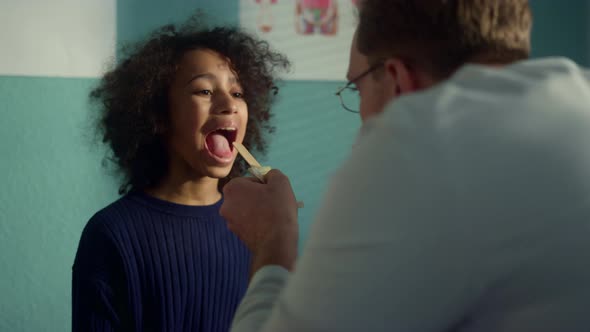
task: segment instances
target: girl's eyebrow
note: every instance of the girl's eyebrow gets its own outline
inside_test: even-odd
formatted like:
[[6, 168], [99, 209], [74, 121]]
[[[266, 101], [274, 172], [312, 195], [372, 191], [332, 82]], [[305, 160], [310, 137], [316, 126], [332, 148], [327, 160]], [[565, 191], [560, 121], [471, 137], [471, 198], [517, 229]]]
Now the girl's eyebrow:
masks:
[[196, 75], [191, 77], [191, 78], [187, 83], [187, 85], [194, 81], [195, 80], [200, 79], [204, 79], [214, 81], [212, 80], [217, 80], [217, 78], [213, 73], [207, 72], [205, 73], [198, 74]]
[[[213, 81], [218, 80], [218, 77], [212, 73], [208, 72], [204, 73], [198, 74], [192, 77], [191, 78], [187, 83], [187, 85], [198, 79], [203, 79]], [[238, 83], [238, 79], [234, 76], [230, 76], [228, 80], [229, 82], [233, 84]]]

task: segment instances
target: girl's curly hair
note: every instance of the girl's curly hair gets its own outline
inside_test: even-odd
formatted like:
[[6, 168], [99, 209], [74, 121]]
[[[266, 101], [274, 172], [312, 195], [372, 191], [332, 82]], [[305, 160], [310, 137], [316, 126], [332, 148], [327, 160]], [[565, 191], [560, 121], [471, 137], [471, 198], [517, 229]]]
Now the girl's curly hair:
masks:
[[[227, 57], [242, 86], [245, 100], [248, 106], [248, 125], [243, 144], [264, 154], [266, 147], [265, 134], [274, 131], [269, 122], [271, 117], [270, 108], [278, 91], [275, 83], [277, 70], [287, 70], [290, 64], [285, 56], [271, 50], [267, 42], [259, 40], [235, 28], [225, 27], [207, 28], [203, 26], [200, 14], [194, 14], [183, 26], [167, 25], [154, 31], [146, 41], [125, 47], [122, 51], [122, 60], [103, 76], [99, 84], [90, 94], [90, 100], [98, 106], [99, 114], [97, 128], [103, 143], [110, 147], [111, 153], [108, 159], [114, 163], [124, 176], [119, 189], [120, 195], [132, 190], [142, 190], [156, 185], [167, 174], [168, 158], [164, 135], [168, 122], [168, 91], [182, 56], [188, 51], [199, 49], [210, 49]], [[241, 159], [236, 161], [228, 177], [220, 181], [220, 188], [232, 178], [243, 174], [248, 166]]]

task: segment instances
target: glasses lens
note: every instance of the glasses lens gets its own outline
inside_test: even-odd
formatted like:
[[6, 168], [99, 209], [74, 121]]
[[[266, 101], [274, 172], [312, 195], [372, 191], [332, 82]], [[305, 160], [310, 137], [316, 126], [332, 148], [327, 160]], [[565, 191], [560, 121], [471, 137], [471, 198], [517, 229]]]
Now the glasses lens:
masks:
[[341, 95], [341, 99], [344, 107], [349, 111], [358, 112], [360, 103], [360, 98], [357, 90], [349, 88], [347, 88], [342, 91]]

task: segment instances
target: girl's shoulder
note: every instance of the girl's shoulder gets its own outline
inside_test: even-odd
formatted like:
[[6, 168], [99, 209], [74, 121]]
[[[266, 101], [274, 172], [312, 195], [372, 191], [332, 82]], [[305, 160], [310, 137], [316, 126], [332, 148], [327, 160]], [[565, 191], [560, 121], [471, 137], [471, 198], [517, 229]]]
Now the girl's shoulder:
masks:
[[147, 207], [137, 202], [132, 198], [133, 194], [128, 193], [98, 211], [90, 218], [85, 227], [84, 233], [95, 234], [101, 234], [105, 236], [111, 237], [121, 229], [127, 228], [129, 223], [131, 223], [146, 211]]

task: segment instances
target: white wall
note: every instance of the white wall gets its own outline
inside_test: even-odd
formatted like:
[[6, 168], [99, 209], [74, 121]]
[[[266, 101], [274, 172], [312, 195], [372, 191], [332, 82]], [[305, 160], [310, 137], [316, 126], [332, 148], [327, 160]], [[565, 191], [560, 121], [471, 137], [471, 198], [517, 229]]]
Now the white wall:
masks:
[[89, 77], [99, 77], [104, 68], [107, 60], [114, 57], [116, 37], [116, 0], [0, 0], [0, 44], [2, 48], [0, 55], [0, 75], [15, 76]]

